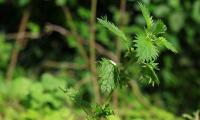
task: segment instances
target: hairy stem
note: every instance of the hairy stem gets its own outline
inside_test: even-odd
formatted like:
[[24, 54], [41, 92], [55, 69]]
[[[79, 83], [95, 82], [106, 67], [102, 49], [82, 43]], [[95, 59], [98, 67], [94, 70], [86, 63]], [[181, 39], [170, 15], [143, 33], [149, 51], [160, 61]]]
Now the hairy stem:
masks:
[[[124, 18], [126, 7], [126, 0], [121, 0], [120, 3], [120, 21], [119, 25], [120, 29], [122, 29], [124, 25], [124, 21], [126, 20], [124, 20], [125, 16]], [[121, 45], [119, 44], [121, 44], [119, 39], [117, 39], [116, 44], [116, 49], [117, 63], [120, 63], [121, 55]], [[113, 96], [113, 102], [116, 112], [118, 109], [118, 95], [117, 91], [114, 91]]]
[[[125, 23], [123, 22], [125, 22], [124, 17], [125, 19], [126, 5], [126, 0], [121, 0], [120, 3], [120, 19], [119, 28], [122, 29], [123, 29], [123, 27]], [[120, 41], [121, 40], [117, 39], [116, 44], [116, 48], [117, 62], [120, 63], [121, 54], [121, 50], [120, 47], [121, 49]]]
[[26, 28], [30, 14], [28, 10], [26, 10], [28, 9], [24, 10], [22, 19], [21, 20], [21, 21], [18, 32], [19, 33], [16, 38], [16, 40], [11, 56], [10, 63], [8, 67], [8, 69], [6, 75], [6, 80], [9, 81], [12, 79], [13, 75], [17, 62], [17, 60], [19, 53], [20, 50], [23, 45], [24, 41], [25, 40], [23, 36], [25, 35], [23, 34], [19, 34], [21, 33], [25, 33], [24, 30], [25, 32]]
[[95, 101], [100, 102], [100, 95], [97, 79], [96, 63], [96, 58], [95, 43], [96, 29], [95, 25], [96, 21], [96, 14], [97, 4], [97, 0], [91, 0], [91, 9], [90, 24], [90, 38], [89, 42], [90, 48], [90, 67], [92, 74], [92, 81], [94, 89], [95, 95]]

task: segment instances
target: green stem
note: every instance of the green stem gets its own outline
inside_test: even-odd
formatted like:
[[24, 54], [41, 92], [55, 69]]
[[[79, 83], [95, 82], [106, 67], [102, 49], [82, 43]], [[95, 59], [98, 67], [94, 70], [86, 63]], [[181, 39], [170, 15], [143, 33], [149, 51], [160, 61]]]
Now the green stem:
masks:
[[95, 25], [96, 27], [95, 23], [96, 25], [96, 14], [97, 4], [97, 0], [91, 0], [91, 10], [90, 25], [90, 38], [89, 42], [90, 48], [90, 67], [92, 74], [92, 81], [94, 89], [95, 97], [95, 101], [100, 102], [100, 95], [99, 88], [97, 80], [96, 64], [96, 58], [95, 43], [96, 29]]

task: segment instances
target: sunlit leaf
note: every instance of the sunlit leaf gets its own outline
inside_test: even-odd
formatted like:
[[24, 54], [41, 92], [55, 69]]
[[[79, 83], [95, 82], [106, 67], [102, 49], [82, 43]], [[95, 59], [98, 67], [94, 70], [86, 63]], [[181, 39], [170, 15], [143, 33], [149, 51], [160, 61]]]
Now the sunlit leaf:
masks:
[[116, 79], [119, 79], [115, 77], [119, 76], [115, 74], [117, 73], [115, 73], [117, 68], [116, 64], [112, 61], [107, 59], [103, 59], [100, 61], [100, 65], [98, 71], [99, 69], [100, 85], [101, 91], [104, 93], [108, 93], [108, 94], [113, 91], [114, 88], [116, 88], [116, 85], [118, 80]]
[[158, 56], [158, 52], [159, 52], [157, 48], [153, 43], [151, 40], [152, 39], [147, 38], [144, 34], [140, 34], [138, 35], [137, 36], [135, 41], [136, 53], [136, 57], [138, 57], [138, 61], [147, 62], [154, 60], [156, 60]]
[[151, 28], [153, 25], [153, 20], [151, 16], [150, 15], [149, 10], [145, 7], [147, 6], [142, 5], [144, 4], [139, 3], [140, 8], [145, 19], [147, 25], [147, 29], [151, 29]]
[[163, 37], [159, 37], [157, 42], [155, 42], [159, 45], [158, 46], [167, 48], [168, 49], [175, 53], [177, 53], [177, 52], [176, 48], [172, 45], [173, 44], [169, 42]]
[[101, 25], [103, 25], [105, 27], [117, 36], [122, 40], [122, 43], [126, 44], [127, 48], [128, 46], [129, 48], [130, 44], [128, 37], [123, 33], [125, 32], [123, 32], [116, 26], [112, 23], [108, 21], [106, 17], [105, 17], [101, 19], [99, 18], [97, 18], [97, 19]]

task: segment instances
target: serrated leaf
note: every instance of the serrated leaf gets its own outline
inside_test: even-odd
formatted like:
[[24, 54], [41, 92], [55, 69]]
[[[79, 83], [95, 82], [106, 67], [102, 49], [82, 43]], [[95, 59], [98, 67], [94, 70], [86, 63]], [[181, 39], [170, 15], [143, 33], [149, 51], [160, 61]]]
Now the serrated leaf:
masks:
[[137, 35], [135, 43], [137, 44], [135, 44], [136, 50], [136, 57], [138, 57], [138, 61], [145, 62], [149, 62], [157, 59], [158, 55], [159, 52], [157, 48], [153, 43], [151, 40], [152, 39], [147, 38], [145, 34], [141, 34]]
[[165, 39], [167, 38], [161, 37], [159, 37], [157, 42], [156, 42], [158, 46], [167, 48], [168, 49], [175, 53], [177, 53], [177, 51], [175, 47], [169, 42]]
[[123, 32], [116, 26], [112, 23], [108, 21], [106, 17], [105, 17], [101, 19], [99, 18], [97, 18], [98, 22], [109, 30], [121, 39], [124, 44], [126, 44], [127, 47], [131, 46], [130, 45], [130, 41], [129, 43], [128, 39], [124, 33], [125, 32]]
[[100, 65], [98, 71], [99, 69], [100, 85], [101, 91], [104, 93], [108, 93], [108, 94], [112, 92], [115, 87], [116, 89], [117, 80], [116, 76], [119, 76], [117, 75], [116, 75], [116, 71], [117, 67], [115, 63], [110, 61], [111, 60], [106, 59], [102, 59], [100, 62]]
[[102, 106], [97, 104], [94, 106], [94, 118], [105, 118], [105, 117], [113, 114], [114, 113], [112, 109], [110, 108], [109, 104], [103, 105]]
[[87, 115], [92, 115], [91, 106], [92, 105], [88, 102], [82, 99], [82, 97], [81, 97], [79, 92], [76, 90], [72, 88], [70, 88], [66, 90], [63, 91], [67, 94], [67, 96], [69, 99], [70, 100], [76, 105], [82, 108]]
[[160, 20], [159, 20], [155, 22], [153, 26], [152, 32], [155, 34], [159, 35], [160, 34], [164, 34], [166, 32], [167, 28], [165, 24]]
[[157, 68], [158, 63], [151, 62], [149, 63], [141, 63], [143, 64], [142, 68], [143, 66], [143, 72], [142, 70], [143, 75], [143, 79], [147, 79], [149, 84], [151, 84], [153, 87], [156, 83], [158, 86], [160, 82], [155, 72], [155, 70], [158, 70], [158, 66]]
[[140, 8], [145, 19], [147, 25], [147, 29], [149, 29], [150, 30], [153, 25], [153, 20], [151, 16], [150, 15], [149, 10], [145, 7], [147, 6], [142, 5], [144, 4], [139, 3]]

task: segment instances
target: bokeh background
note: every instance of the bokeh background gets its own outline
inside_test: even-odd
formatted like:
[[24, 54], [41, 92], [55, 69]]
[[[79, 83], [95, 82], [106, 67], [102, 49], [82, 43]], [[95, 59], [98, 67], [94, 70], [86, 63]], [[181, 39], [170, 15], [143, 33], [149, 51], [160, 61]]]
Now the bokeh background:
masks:
[[[104, 57], [110, 58], [115, 61], [119, 58], [118, 53], [121, 53], [121, 61], [123, 61], [123, 54], [124, 47], [117, 48], [117, 38], [96, 22], [91, 23], [91, 18], [100, 18], [105, 15], [128, 35], [134, 39], [136, 33], [142, 30], [145, 22], [140, 11], [136, 0], [97, 0], [96, 15], [91, 12], [91, 4], [92, 0], [0, 0], [0, 120], [80, 120], [84, 119], [84, 113], [79, 107], [70, 102], [65, 94], [58, 87], [71, 86], [79, 90], [84, 99], [88, 101], [92, 101], [94, 95], [89, 64], [90, 60], [90, 46], [89, 41], [92, 33], [90, 27], [96, 27], [95, 43], [96, 59], [97, 61]], [[191, 116], [191, 120], [198, 120], [198, 113], [191, 115], [200, 108], [200, 0], [143, 0], [142, 2], [148, 7], [153, 17], [157, 19], [162, 19], [167, 26], [167, 36], [169, 41], [174, 44], [178, 50], [178, 55], [167, 51], [162, 52], [158, 62], [160, 63], [159, 67], [160, 69], [157, 73], [161, 82], [159, 86], [154, 87], [142, 84], [140, 81], [135, 80], [133, 88], [118, 90], [118, 105], [115, 109], [118, 116], [125, 120], [171, 120], [186, 119], [181, 116], [186, 113]]]

